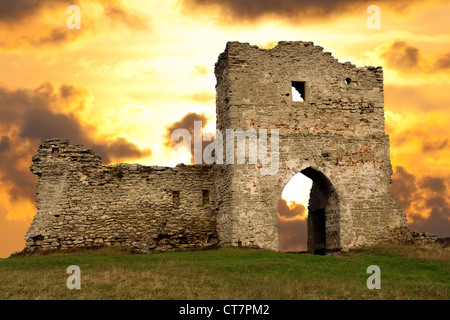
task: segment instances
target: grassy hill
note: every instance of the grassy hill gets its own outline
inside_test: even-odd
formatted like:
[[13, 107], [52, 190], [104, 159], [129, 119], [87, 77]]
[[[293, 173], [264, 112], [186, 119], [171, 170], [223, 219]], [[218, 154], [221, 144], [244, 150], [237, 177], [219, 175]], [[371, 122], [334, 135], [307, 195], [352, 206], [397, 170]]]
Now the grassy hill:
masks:
[[[0, 299], [277, 299], [450, 299], [450, 249], [437, 246], [429, 247], [397, 246], [370, 247], [361, 251], [337, 256], [321, 256], [305, 254], [280, 253], [244, 248], [224, 248], [217, 250], [206, 251], [135, 254], [120, 248], [107, 248], [94, 251], [85, 251], [0, 259]], [[381, 270], [381, 290], [369, 290], [365, 283], [369, 276], [366, 272], [369, 265], [378, 265]], [[70, 275], [65, 272], [69, 265], [78, 265], [81, 270], [81, 290], [69, 290], [65, 284]]]

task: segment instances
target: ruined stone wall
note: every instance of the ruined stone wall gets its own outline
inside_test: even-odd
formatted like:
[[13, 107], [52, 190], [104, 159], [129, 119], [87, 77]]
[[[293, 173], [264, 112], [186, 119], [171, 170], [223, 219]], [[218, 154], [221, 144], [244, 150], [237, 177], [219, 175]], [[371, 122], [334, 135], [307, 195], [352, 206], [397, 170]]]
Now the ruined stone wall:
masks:
[[216, 228], [215, 193], [212, 169], [208, 166], [178, 166], [174, 168], [150, 167], [132, 164], [123, 164], [115, 166], [102, 166], [100, 157], [81, 146], [72, 145], [66, 140], [48, 140], [40, 145], [37, 155], [33, 157], [32, 173], [39, 175], [37, 194], [38, 210], [33, 222], [26, 235], [26, 251], [33, 251], [37, 249], [63, 249], [81, 247], [116, 245], [129, 247], [143, 252], [203, 248], [211, 248], [218, 244]]
[[[270, 150], [269, 154], [280, 159], [274, 175], [263, 175], [261, 171], [274, 164], [233, 164], [217, 164], [210, 166], [149, 167], [129, 164], [102, 167], [100, 157], [91, 151], [58, 139], [45, 141], [33, 158], [32, 172], [39, 176], [37, 197], [38, 211], [26, 236], [26, 250], [67, 248], [112, 245], [128, 246], [144, 252], [224, 246], [249, 246], [278, 250], [278, 201], [284, 187], [296, 173], [302, 172], [313, 180], [309, 208], [311, 215], [308, 219], [308, 244], [310, 252], [321, 251], [346, 250], [408, 236], [406, 216], [389, 190], [392, 172], [389, 150], [389, 138], [384, 131], [383, 73], [381, 68], [367, 67], [357, 68], [350, 63], [340, 63], [321, 48], [309, 42], [281, 42], [273, 49], [265, 50], [245, 43], [229, 42], [215, 66], [217, 127], [223, 134], [228, 129], [279, 129], [279, 150]], [[293, 84], [300, 87], [305, 101], [293, 101]], [[323, 234], [315, 233], [319, 229], [324, 229]], [[235, 156], [238, 148], [235, 143]]]
[[[327, 237], [337, 237], [338, 241], [327, 241], [327, 250], [348, 249], [380, 242], [391, 237], [397, 230], [406, 228], [406, 217], [388, 190], [392, 172], [389, 156], [389, 138], [384, 132], [383, 72], [381, 68], [368, 67], [358, 68], [349, 63], [340, 63], [321, 48], [309, 42], [281, 42], [273, 49], [265, 50], [245, 43], [229, 42], [224, 53], [220, 55], [215, 70], [217, 81], [217, 126], [223, 133], [227, 129], [280, 129], [279, 170], [275, 175], [263, 176], [260, 171], [266, 166], [260, 164], [231, 165], [223, 177], [232, 188], [225, 199], [219, 192], [217, 200], [226, 205], [228, 211], [218, 208], [218, 228], [221, 241], [226, 245], [246, 245], [278, 250], [277, 207], [280, 195], [287, 182], [298, 172], [311, 169], [323, 174], [335, 189], [334, 204], [326, 203], [327, 221], [333, 221], [334, 226], [327, 225]], [[292, 99], [292, 82], [304, 82], [304, 102], [297, 102]], [[316, 200], [312, 193], [310, 205]], [[330, 219], [331, 213], [339, 218]], [[313, 178], [314, 185], [319, 182]]]

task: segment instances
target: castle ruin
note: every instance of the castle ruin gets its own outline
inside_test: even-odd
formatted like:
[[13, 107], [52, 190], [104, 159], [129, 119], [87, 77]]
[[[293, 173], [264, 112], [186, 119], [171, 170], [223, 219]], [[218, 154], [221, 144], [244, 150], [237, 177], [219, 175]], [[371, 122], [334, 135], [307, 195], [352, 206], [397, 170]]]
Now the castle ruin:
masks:
[[[228, 129], [279, 129], [279, 170], [273, 175], [260, 174], [265, 164], [248, 164], [179, 165], [174, 168], [128, 164], [102, 166], [100, 157], [93, 152], [63, 139], [45, 140], [33, 158], [31, 171], [39, 177], [37, 195], [38, 211], [26, 235], [26, 251], [116, 245], [129, 247], [143, 252], [209, 248], [220, 246], [248, 246], [278, 251], [278, 201], [284, 187], [293, 176], [300, 172], [313, 180], [308, 209], [308, 251], [312, 253], [348, 250], [389, 241], [400, 240], [409, 235], [405, 214], [389, 190], [392, 172], [389, 150], [389, 137], [385, 134], [384, 115], [383, 72], [381, 67], [357, 67], [348, 62], [340, 63], [328, 52], [310, 42], [280, 42], [273, 49], [260, 49], [247, 43], [229, 42], [215, 65], [216, 83], [216, 128], [224, 132]], [[296, 99], [299, 94], [303, 101]]]

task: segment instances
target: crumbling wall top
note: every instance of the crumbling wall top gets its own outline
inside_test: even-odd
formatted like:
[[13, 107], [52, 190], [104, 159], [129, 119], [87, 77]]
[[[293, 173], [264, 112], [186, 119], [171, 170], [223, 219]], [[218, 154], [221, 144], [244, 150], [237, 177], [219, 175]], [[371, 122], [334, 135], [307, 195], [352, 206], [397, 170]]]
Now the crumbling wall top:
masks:
[[50, 166], [52, 169], [56, 166], [70, 162], [72, 164], [87, 167], [96, 167], [101, 166], [101, 157], [91, 150], [87, 149], [80, 145], [71, 145], [67, 139], [53, 138], [55, 139], [49, 139], [40, 144], [37, 154], [32, 157], [33, 164], [31, 165], [30, 169], [34, 174], [41, 175], [46, 170], [45, 168]]

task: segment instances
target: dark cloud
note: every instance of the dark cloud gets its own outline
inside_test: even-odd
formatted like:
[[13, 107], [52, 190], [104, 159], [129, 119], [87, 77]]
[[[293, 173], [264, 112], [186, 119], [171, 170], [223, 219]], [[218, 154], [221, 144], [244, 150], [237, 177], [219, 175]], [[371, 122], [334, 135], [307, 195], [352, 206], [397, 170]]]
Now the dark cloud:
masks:
[[278, 210], [279, 217], [278, 222], [279, 248], [281, 252], [292, 251], [307, 251], [307, 219], [290, 219], [288, 218], [303, 217], [306, 212], [306, 208], [301, 204], [295, 204], [291, 210], [287, 204], [287, 201], [280, 197], [279, 201]]
[[19, 161], [25, 160], [23, 158], [28, 158], [31, 165], [31, 158], [34, 152], [30, 149], [25, 149], [19, 148], [24, 141], [16, 140], [12, 140], [6, 136], [2, 136], [0, 140], [0, 178], [2, 182], [2, 187], [6, 189], [12, 201], [18, 201], [22, 198], [24, 198], [34, 202], [35, 195], [36, 177], [27, 170], [23, 170], [23, 168], [18, 168], [15, 164]]
[[447, 139], [441, 139], [439, 140], [427, 141], [423, 141], [422, 150], [424, 152], [429, 152], [440, 151], [446, 149], [449, 143], [449, 140]]
[[[190, 148], [191, 156], [191, 164], [194, 164], [194, 155], [195, 151], [194, 144], [194, 121], [202, 121], [202, 130], [206, 126], [208, 122], [208, 117], [204, 114], [193, 113], [189, 113], [184, 115], [182, 119], [166, 127], [166, 132], [164, 136], [164, 144], [166, 147], [171, 149], [184, 140], [180, 137], [180, 141], [172, 141], [172, 132], [177, 129], [185, 129], [189, 131], [191, 138]], [[215, 140], [211, 138], [211, 141], [204, 141], [202, 144], [202, 154], [207, 145], [208, 145]]]
[[[0, 21], [11, 23], [12, 22], [22, 22], [22, 20], [31, 16], [40, 14], [43, 10], [65, 9], [72, 5], [77, 5], [82, 10], [84, 0], [53, 0], [49, 1], [31, 0], [0, 0]], [[107, 17], [115, 21], [119, 21], [127, 25], [138, 28], [145, 27], [146, 23], [142, 17], [134, 13], [129, 12], [123, 8], [122, 2], [118, 0], [93, 0], [89, 2], [95, 2], [103, 6], [105, 14]]]
[[[393, 178], [393, 182], [391, 185], [391, 190], [394, 195], [407, 214], [408, 218], [412, 221], [409, 225], [410, 230], [414, 231], [434, 233], [441, 237], [446, 237], [450, 235], [450, 196], [447, 184], [448, 179], [443, 177], [434, 177], [430, 176], [418, 177], [410, 173], [404, 167], [396, 166]], [[423, 211], [431, 212], [428, 218], [423, 218]]]
[[440, 178], [427, 176], [428, 177], [424, 177], [421, 181], [421, 187], [423, 188], [427, 188], [433, 191], [440, 193], [445, 193], [446, 191], [446, 187], [444, 179]]
[[83, 31], [78, 29], [75, 33], [67, 28], [53, 28], [48, 35], [43, 36], [35, 40], [32, 39], [28, 41], [32, 44], [32, 45], [37, 47], [40, 46], [50, 44], [58, 44], [63, 43], [69, 40], [77, 38]]
[[131, 143], [124, 138], [117, 138], [112, 141], [108, 141], [101, 143], [85, 144], [92, 149], [102, 157], [104, 163], [115, 162], [119, 162], [123, 160], [134, 158], [137, 159], [151, 156], [151, 150], [142, 150], [132, 143]]
[[450, 69], [450, 53], [446, 53], [438, 58], [435, 63], [434, 68], [436, 70]]
[[[145, 17], [139, 13], [124, 7], [125, 1], [117, 0], [53, 0], [49, 1], [29, 0], [0, 0], [0, 24], [4, 32], [0, 38], [0, 47], [11, 48], [31, 46], [36, 47], [51, 45], [59, 45], [73, 41], [86, 34], [92, 34], [92, 31], [102, 30], [102, 26], [106, 26], [106, 28], [113, 28], [118, 25], [124, 25], [133, 30], [139, 30], [148, 29], [148, 22]], [[69, 30], [66, 26], [66, 22], [70, 15], [67, 11], [67, 8], [72, 5], [78, 5], [81, 11], [81, 29]], [[103, 8], [103, 14], [96, 15], [88, 14], [84, 14], [84, 4], [94, 2], [99, 6]], [[55, 17], [52, 21], [44, 21], [38, 17], [47, 15], [51, 15]]]
[[405, 70], [410, 70], [415, 69], [419, 67], [419, 63], [421, 59], [421, 55], [419, 49], [415, 47], [409, 45], [405, 42], [401, 41], [396, 41], [381, 55], [385, 59], [389, 66], [400, 69]]
[[435, 56], [424, 56], [418, 47], [413, 46], [403, 41], [395, 41], [391, 46], [382, 53], [381, 57], [386, 61], [387, 65], [393, 68], [401, 70], [406, 72], [409, 71], [433, 72], [440, 71], [445, 71], [450, 68], [450, 53], [446, 53], [437, 57]]
[[[271, 17], [287, 20], [295, 24], [301, 24], [313, 20], [321, 20], [340, 17], [351, 14], [356, 12], [360, 12], [363, 20], [368, 6], [374, 4], [372, 1], [360, 0], [346, 0], [342, 1], [326, 0], [271, 0], [267, 1], [257, 0], [180, 0], [187, 13], [196, 13], [202, 9], [210, 9], [216, 7], [221, 8], [221, 21], [226, 20], [231, 20], [238, 24], [256, 22], [264, 18]], [[398, 11], [402, 11], [407, 8], [413, 3], [418, 1], [411, 1], [403, 0], [397, 1], [379, 0], [376, 4], [380, 6], [388, 6], [390, 10]]]
[[107, 5], [105, 8], [105, 14], [113, 21], [119, 21], [135, 30], [142, 30], [148, 28], [147, 23], [144, 18], [134, 13], [128, 12], [116, 3], [112, 5]]
[[279, 250], [282, 252], [292, 252], [307, 251], [307, 227], [306, 220], [300, 220], [296, 219], [291, 221], [283, 220], [279, 220], [278, 224], [279, 242]]
[[69, 0], [54, 0], [50, 1], [28, 0], [0, 0], [0, 21], [4, 21], [9, 23], [19, 21], [32, 15], [40, 13], [41, 10], [45, 8], [53, 8], [57, 5], [64, 4], [68, 6], [73, 4], [77, 4], [77, 1]]
[[72, 85], [68, 84], [62, 84], [59, 89], [59, 93], [61, 97], [62, 98], [67, 99], [71, 99], [76, 98], [82, 93], [86, 94], [86, 90], [81, 89], [83, 88], [78, 88]]
[[438, 237], [450, 237], [450, 210], [447, 203], [447, 207], [434, 207], [431, 212], [430, 216], [426, 218], [419, 216], [415, 216], [413, 222], [409, 224], [409, 228], [411, 231], [432, 233], [438, 235]]
[[449, 203], [447, 203], [447, 200], [442, 197], [442, 195], [438, 196], [429, 196], [425, 198], [425, 204], [428, 208], [437, 209], [448, 207], [449, 207]]
[[298, 217], [302, 217], [306, 214], [306, 209], [304, 205], [295, 203], [294, 204], [292, 209], [289, 207], [286, 200], [282, 198], [279, 199], [278, 209], [278, 213], [282, 216], [288, 218]]
[[416, 181], [416, 177], [408, 172], [401, 166], [397, 166], [394, 173], [393, 177], [393, 181], [390, 187], [391, 191], [395, 196], [398, 201], [404, 210], [406, 211], [410, 208], [412, 201], [416, 194], [417, 190]]
[[1, 136], [0, 143], [0, 154], [6, 150], [8, 150], [10, 147], [10, 139], [8, 137], [4, 136], [2, 138]]
[[22, 119], [20, 135], [23, 138], [27, 138], [41, 140], [56, 137], [69, 137], [74, 141], [82, 141], [83, 131], [81, 123], [78, 120], [75, 115], [57, 114], [53, 113], [51, 110], [45, 109], [29, 109], [24, 115], [23, 119]]
[[34, 199], [36, 182], [34, 175], [22, 167], [16, 167], [16, 163], [31, 163], [31, 158], [36, 151], [39, 143], [48, 138], [67, 138], [72, 144], [81, 144], [99, 154], [102, 158], [104, 163], [118, 162], [123, 159], [140, 158], [151, 155], [150, 150], [140, 150], [137, 146], [123, 138], [118, 138], [113, 140], [101, 141], [93, 138], [96, 129], [85, 125], [72, 113], [62, 113], [66, 109], [72, 108], [67, 104], [74, 101], [80, 108], [84, 107], [81, 101], [86, 91], [67, 84], [55, 90], [50, 83], [46, 83], [33, 90], [24, 89], [10, 90], [0, 87], [0, 138], [0, 175], [2, 180], [8, 187], [9, 193], [13, 201], [21, 198]]

